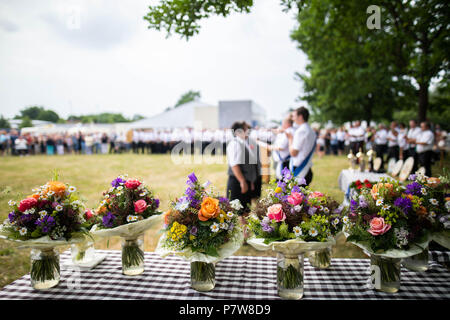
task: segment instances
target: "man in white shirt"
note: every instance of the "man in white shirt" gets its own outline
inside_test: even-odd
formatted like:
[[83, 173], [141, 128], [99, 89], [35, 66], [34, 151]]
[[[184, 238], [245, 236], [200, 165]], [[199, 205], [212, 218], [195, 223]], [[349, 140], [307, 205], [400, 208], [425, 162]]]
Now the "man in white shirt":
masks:
[[336, 134], [337, 135], [338, 145], [338, 151], [339, 155], [342, 155], [343, 151], [344, 153], [345, 145], [345, 139], [346, 133], [344, 127], [340, 127]]
[[420, 133], [421, 129], [418, 125], [417, 127], [417, 122], [414, 120], [410, 120], [409, 123], [409, 129], [406, 138], [407, 145], [406, 146], [407, 156], [409, 157], [413, 157], [414, 159], [414, 165], [412, 171], [412, 173], [416, 171], [418, 167], [417, 164], [418, 160], [416, 150], [416, 146], [415, 141]]
[[281, 179], [281, 172], [286, 166], [289, 170], [290, 155], [289, 148], [289, 140], [285, 132], [287, 132], [293, 135], [294, 131], [292, 127], [293, 122], [291, 118], [287, 118], [283, 120], [281, 128], [278, 131], [275, 141], [272, 145], [268, 145], [269, 150], [273, 150], [272, 155], [275, 165], [276, 175], [277, 179]]
[[294, 172], [294, 175], [298, 178], [304, 178], [307, 186], [311, 183], [313, 175], [311, 168], [312, 168], [312, 157], [315, 150], [316, 142], [316, 134], [311, 128], [308, 123], [309, 115], [309, 111], [305, 107], [301, 107], [292, 112], [292, 119], [298, 126], [293, 135], [290, 133], [286, 132], [289, 142], [289, 149], [291, 157], [290, 164], [290, 170]]
[[431, 169], [431, 164], [433, 153], [434, 133], [430, 130], [430, 126], [428, 122], [421, 122], [420, 127], [421, 125], [421, 131], [416, 140], [415, 141], [416, 145], [416, 149], [418, 157], [419, 166], [425, 167], [425, 175], [431, 178], [432, 174]]
[[387, 158], [388, 160], [392, 158], [393, 158], [397, 161], [399, 158], [399, 154], [398, 135], [398, 131], [397, 124], [395, 121], [391, 121], [390, 129], [387, 136], [388, 144], [388, 151]]
[[406, 127], [404, 123], [399, 123], [398, 135], [397, 140], [399, 148], [399, 159], [403, 160], [404, 158], [406, 161], [407, 156], [406, 151], [405, 153], [407, 147], [407, 143], [406, 139], [407, 131]]
[[358, 153], [360, 148], [363, 149], [364, 145], [365, 133], [364, 129], [361, 127], [360, 122], [359, 120], [355, 121], [355, 122], [354, 126], [349, 129], [350, 141], [350, 147], [354, 154]]
[[385, 160], [384, 158], [387, 151], [387, 144], [388, 140], [387, 139], [388, 131], [386, 130], [386, 126], [380, 122], [377, 132], [375, 133], [374, 140], [376, 156], [381, 158], [382, 162], [380, 167], [380, 171], [384, 170], [384, 164]]

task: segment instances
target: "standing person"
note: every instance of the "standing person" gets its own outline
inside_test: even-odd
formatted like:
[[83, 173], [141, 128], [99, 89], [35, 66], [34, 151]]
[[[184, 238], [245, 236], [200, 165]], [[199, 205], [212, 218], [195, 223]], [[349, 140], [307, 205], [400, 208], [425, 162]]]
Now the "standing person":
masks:
[[5, 130], [1, 130], [3, 131], [0, 131], [0, 156], [3, 156], [5, 153], [7, 146], [7, 135]]
[[24, 136], [19, 136], [13, 141], [15, 142], [15, 146], [16, 154], [22, 157], [22, 156], [27, 155], [27, 150], [28, 148], [27, 141]]
[[381, 161], [380, 171], [384, 170], [385, 156], [386, 155], [388, 146], [387, 145], [388, 141], [387, 139], [388, 133], [385, 125], [381, 123], [380, 125], [379, 123], [378, 129], [375, 134], [374, 139], [375, 148], [376, 156], [381, 158], [382, 162]]
[[304, 178], [307, 186], [311, 183], [313, 177], [312, 166], [312, 157], [316, 147], [316, 135], [309, 125], [308, 123], [309, 115], [309, 111], [305, 107], [301, 107], [292, 112], [292, 119], [298, 126], [294, 134], [287, 133], [289, 141], [289, 148], [291, 156], [290, 165], [290, 169], [298, 179]]
[[419, 166], [425, 167], [425, 176], [432, 177], [431, 166], [433, 153], [434, 135], [430, 129], [430, 124], [427, 122], [421, 122], [420, 126], [422, 130], [415, 141], [416, 146], [417, 145], [416, 149], [418, 157]]
[[108, 153], [108, 137], [106, 133], [103, 133], [103, 134], [100, 139], [101, 143], [101, 153], [104, 154]]
[[346, 134], [345, 130], [343, 126], [341, 126], [336, 133], [338, 142], [338, 154], [341, 155], [342, 155], [345, 149], [345, 138]]
[[359, 120], [355, 121], [354, 126], [349, 129], [350, 141], [350, 147], [353, 152], [353, 154], [359, 153], [359, 149], [363, 150], [364, 146], [365, 132], [363, 128], [362, 129], [361, 124]]
[[321, 158], [325, 155], [325, 144], [326, 146], [325, 137], [325, 133], [320, 131], [319, 132], [319, 133], [317, 141], [317, 151], [320, 159]]
[[387, 135], [388, 144], [387, 159], [389, 162], [389, 159], [393, 158], [397, 161], [399, 158], [399, 154], [398, 135], [398, 131], [397, 124], [394, 120], [392, 123], [391, 121], [390, 129]]
[[407, 156], [406, 151], [407, 143], [406, 139], [407, 131], [406, 127], [404, 123], [399, 123], [398, 135], [399, 155], [399, 159], [403, 160], [404, 158], [406, 161]]
[[227, 190], [227, 195], [231, 201], [232, 200], [238, 199], [241, 203], [243, 207], [240, 212], [241, 215], [246, 214], [250, 212], [250, 208], [252, 193], [251, 191], [254, 190], [258, 174], [256, 156], [253, 151], [251, 151], [246, 142], [248, 132], [244, 123], [242, 122], [236, 122], [232, 125], [233, 135], [233, 139], [228, 143], [227, 150], [228, 173]]
[[415, 142], [417, 138], [421, 131], [421, 127], [417, 126], [417, 122], [414, 120], [410, 120], [409, 123], [409, 129], [406, 137], [407, 145], [406, 147], [407, 157], [413, 157], [414, 159], [414, 163], [413, 167], [412, 172], [416, 172], [416, 171], [418, 167], [418, 160], [416, 150], [416, 146]]
[[[257, 199], [261, 197], [262, 183], [260, 151], [258, 141], [257, 143], [258, 136], [256, 136], [256, 139], [251, 137], [251, 135], [246, 134], [246, 144], [249, 149], [253, 153], [254, 157], [250, 159], [250, 164], [254, 164], [254, 160], [256, 160], [256, 167], [257, 177], [255, 182], [251, 189], [251, 199]], [[244, 129], [246, 133], [251, 132], [251, 125], [244, 121]]]
[[285, 168], [289, 168], [290, 157], [289, 146], [289, 142], [288, 138], [286, 134], [288, 132], [292, 135], [294, 131], [292, 126], [293, 122], [291, 118], [287, 118], [283, 120], [281, 128], [279, 129], [273, 144], [268, 146], [269, 150], [273, 151], [272, 155], [274, 162], [276, 165], [276, 178], [281, 180], [282, 176], [281, 171]]
[[338, 142], [337, 131], [334, 127], [330, 132], [330, 143], [332, 154], [336, 156], [337, 154], [338, 156]]
[[51, 135], [49, 135], [46, 140], [46, 147], [47, 155], [54, 155], [55, 151], [55, 140], [53, 136]]

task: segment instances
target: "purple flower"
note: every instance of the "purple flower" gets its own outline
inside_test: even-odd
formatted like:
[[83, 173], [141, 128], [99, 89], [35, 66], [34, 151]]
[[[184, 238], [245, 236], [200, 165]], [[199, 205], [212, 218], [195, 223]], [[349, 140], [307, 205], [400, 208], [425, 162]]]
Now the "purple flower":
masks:
[[313, 215], [314, 215], [317, 210], [317, 208], [312, 206], [312, 208], [311, 206], [308, 210], [308, 214], [312, 216]]
[[341, 205], [332, 211], [334, 212], [332, 213], [336, 214], [340, 214], [342, 212], [343, 208], [343, 206]]
[[117, 187], [126, 182], [126, 181], [122, 179], [119, 177], [115, 179], [111, 182], [112, 187]]
[[407, 185], [406, 188], [405, 193], [408, 194], [420, 196], [422, 195], [421, 191], [422, 185], [416, 182], [414, 182], [412, 183]]
[[368, 206], [368, 204], [364, 197], [365, 196], [360, 196], [359, 199], [359, 207], [363, 208], [367, 208]]
[[277, 183], [277, 186], [282, 188], [282, 191], [285, 192], [286, 192], [286, 183], [282, 182], [284, 181], [279, 180]]
[[190, 230], [190, 234], [196, 236], [198, 231], [198, 230], [196, 226], [192, 226]]
[[14, 222], [13, 221], [15, 217], [15, 215], [14, 211], [12, 212], [10, 212], [8, 216], [10, 222]]
[[282, 174], [285, 181], [287, 181], [291, 179], [292, 177], [292, 175], [290, 171], [287, 167], [284, 167], [281, 172], [281, 174]]
[[194, 197], [196, 193], [194, 189], [192, 189], [189, 187], [188, 187], [185, 192], [185, 195], [189, 198], [190, 198]]
[[297, 183], [300, 185], [306, 185], [306, 179], [304, 178], [297, 178]]
[[159, 208], [160, 202], [160, 200], [158, 199], [154, 199], [155, 207], [155, 209]]
[[262, 226], [262, 230], [265, 232], [268, 232], [269, 233], [274, 231], [274, 228], [268, 225], [264, 224], [260, 225]]
[[235, 224], [231, 223], [230, 222], [228, 230], [230, 230], [230, 231], [234, 229], [234, 225]]
[[412, 201], [408, 198], [399, 197], [394, 201], [394, 205], [399, 208], [406, 214], [411, 210], [412, 206]]
[[194, 172], [192, 172], [192, 173], [188, 175], [188, 183], [191, 182], [193, 184], [197, 182], [198, 180]]
[[229, 201], [229, 199], [225, 197], [219, 197], [219, 202], [222, 203], [228, 203]]
[[410, 176], [409, 174], [408, 180], [413, 181], [415, 181], [417, 177], [417, 175], [415, 174], [411, 174]]
[[292, 189], [291, 192], [294, 192], [301, 193], [301, 190], [299, 186], [295, 185]]
[[350, 208], [351, 212], [354, 212], [358, 207], [358, 202], [352, 199], [351, 198], [350, 204]]
[[42, 232], [44, 233], [48, 233], [51, 229], [51, 227], [55, 226], [55, 221], [53, 217], [46, 215], [43, 218], [39, 219], [34, 223], [42, 227]]
[[102, 222], [105, 227], [110, 228], [113, 226], [113, 221], [114, 221], [116, 217], [110, 212], [109, 212], [104, 216], [103, 217]]

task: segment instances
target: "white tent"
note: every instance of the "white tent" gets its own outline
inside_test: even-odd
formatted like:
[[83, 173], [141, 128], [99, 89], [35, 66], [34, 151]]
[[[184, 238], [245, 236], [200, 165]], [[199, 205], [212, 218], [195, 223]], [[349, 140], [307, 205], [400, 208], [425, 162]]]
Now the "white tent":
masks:
[[211, 104], [208, 104], [198, 100], [189, 102], [149, 118], [136, 121], [130, 124], [129, 128], [134, 129], [163, 128], [177, 128], [190, 127], [197, 128], [200, 126], [206, 129], [214, 129], [218, 128], [218, 107]]

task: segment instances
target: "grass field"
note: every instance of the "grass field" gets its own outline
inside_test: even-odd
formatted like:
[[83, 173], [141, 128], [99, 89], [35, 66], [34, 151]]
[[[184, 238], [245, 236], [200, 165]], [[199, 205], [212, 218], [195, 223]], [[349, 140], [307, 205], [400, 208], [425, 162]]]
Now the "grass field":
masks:
[[[124, 154], [120, 155], [81, 155], [17, 157], [0, 157], [0, 222], [7, 218], [8, 212], [8, 203], [9, 199], [18, 200], [30, 194], [32, 188], [42, 185], [51, 178], [54, 169], [58, 170], [61, 180], [77, 187], [79, 193], [85, 201], [88, 207], [95, 208], [99, 203], [102, 192], [110, 187], [110, 181], [120, 174], [128, 173], [130, 177], [142, 178], [151, 188], [161, 201], [161, 209], [165, 211], [170, 200], [182, 194], [186, 188], [185, 184], [187, 175], [194, 171], [201, 181], [211, 180], [217, 191], [225, 193], [227, 177], [226, 172], [226, 164], [173, 164], [169, 155], [145, 155]], [[326, 193], [342, 202], [343, 195], [338, 186], [338, 177], [341, 170], [349, 167], [346, 157], [325, 156], [321, 159], [315, 158], [313, 170], [314, 174], [312, 188]], [[11, 242], [0, 240], [0, 288], [29, 272], [29, 249], [20, 250], [11, 246]], [[340, 237], [336, 246], [333, 250], [333, 257], [365, 257], [361, 250], [354, 246], [345, 242], [344, 238]], [[145, 251], [153, 251], [161, 234], [159, 231], [163, 225], [159, 225], [145, 233]], [[106, 240], [95, 244], [96, 248], [120, 249], [120, 238], [111, 238], [108, 245]], [[273, 255], [273, 253], [257, 251], [245, 244], [235, 255]]]

